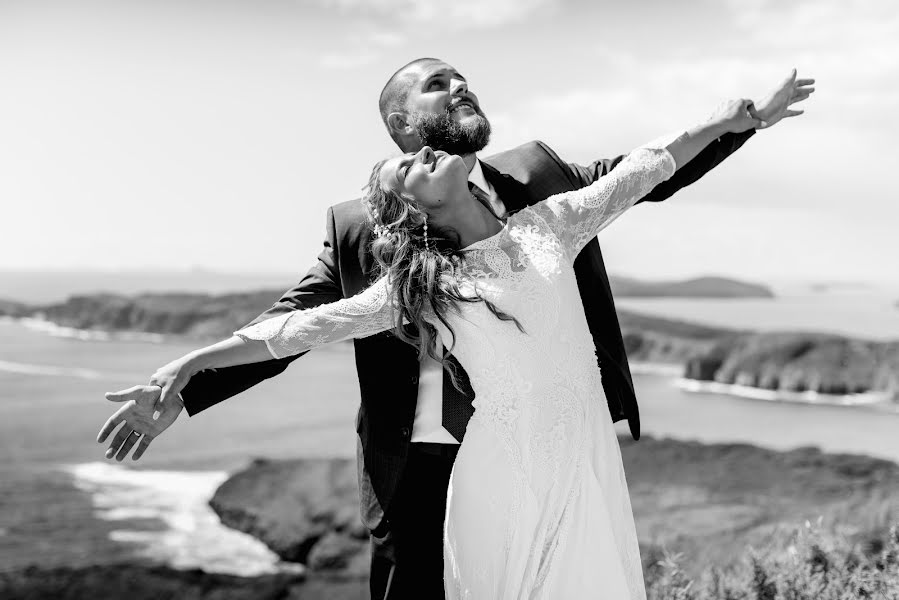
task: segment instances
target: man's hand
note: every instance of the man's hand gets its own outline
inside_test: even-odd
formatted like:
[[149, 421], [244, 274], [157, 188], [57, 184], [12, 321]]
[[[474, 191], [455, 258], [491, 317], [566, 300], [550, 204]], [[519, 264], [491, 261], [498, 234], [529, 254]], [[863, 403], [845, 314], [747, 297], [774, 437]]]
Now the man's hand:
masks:
[[805, 111], [788, 108], [794, 104], [808, 98], [810, 94], [814, 92], [815, 88], [810, 86], [815, 83], [815, 79], [796, 79], [797, 73], [795, 67], [788, 76], [766, 96], [749, 108], [750, 114], [762, 122], [756, 129], [762, 129], [770, 127], [784, 118], [798, 116]]
[[128, 389], [106, 394], [107, 400], [126, 403], [108, 419], [99, 432], [96, 442], [103, 443], [109, 435], [120, 423], [124, 423], [113, 438], [111, 445], [105, 454], [106, 458], [112, 458], [114, 454], [117, 461], [122, 461], [127, 455], [139, 438], [140, 442], [132, 455], [132, 460], [138, 460], [146, 450], [150, 443], [171, 425], [182, 411], [183, 405], [179, 400], [169, 401], [160, 406], [158, 419], [154, 419], [154, 412], [157, 408], [157, 402], [163, 390], [157, 385], [140, 385]]

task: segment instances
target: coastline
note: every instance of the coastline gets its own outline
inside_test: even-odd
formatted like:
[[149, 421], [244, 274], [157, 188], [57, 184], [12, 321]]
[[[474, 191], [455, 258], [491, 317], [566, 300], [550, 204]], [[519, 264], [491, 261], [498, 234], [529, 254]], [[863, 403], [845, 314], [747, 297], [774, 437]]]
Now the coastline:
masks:
[[96, 329], [82, 329], [59, 325], [46, 319], [38, 317], [16, 317], [0, 316], [0, 322], [11, 322], [20, 324], [29, 329], [52, 336], [87, 341], [126, 341], [156, 343], [163, 343], [174, 337], [164, 334], [124, 331], [113, 332]]
[[899, 404], [893, 403], [893, 395], [889, 392], [870, 392], [840, 395], [821, 393], [813, 391], [796, 392], [781, 390], [774, 390], [737, 384], [731, 384], [687, 378], [683, 376], [685, 366], [675, 363], [663, 363], [634, 361], [630, 363], [632, 375], [646, 375], [672, 378], [673, 385], [686, 392], [700, 394], [718, 394], [741, 398], [774, 402], [788, 402], [812, 405], [874, 408], [892, 412], [899, 412]]
[[749, 399], [773, 402], [788, 402], [815, 405], [854, 407], [872, 407], [889, 404], [899, 411], [899, 407], [892, 402], [892, 394], [888, 392], [870, 392], [842, 395], [828, 394], [811, 391], [798, 392], [779, 390], [773, 390], [736, 384], [729, 384], [712, 381], [705, 381], [680, 377], [674, 380], [675, 386], [687, 392], [720, 394]]

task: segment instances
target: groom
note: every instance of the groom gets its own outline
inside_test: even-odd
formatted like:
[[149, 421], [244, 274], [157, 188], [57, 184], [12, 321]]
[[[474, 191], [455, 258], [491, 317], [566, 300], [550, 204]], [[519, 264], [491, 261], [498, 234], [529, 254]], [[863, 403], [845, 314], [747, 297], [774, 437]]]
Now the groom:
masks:
[[[463, 375], [463, 393], [457, 391], [435, 361], [418, 362], [415, 349], [388, 333], [353, 341], [362, 398], [356, 422], [361, 514], [372, 538], [371, 598], [443, 598], [442, 529], [450, 471], [472, 409], [473, 391]], [[415, 152], [425, 145], [462, 156], [470, 171], [469, 184], [473, 195], [501, 216], [555, 194], [583, 187], [610, 172], [624, 156], [599, 160], [587, 166], [566, 163], [542, 142], [532, 142], [480, 161], [476, 155], [489, 141], [490, 125], [464, 77], [451, 66], [434, 58], [414, 60], [397, 71], [384, 86], [378, 106], [388, 133], [403, 152]], [[135, 460], [177, 417], [183, 404], [190, 417], [283, 371], [295, 357], [195, 374], [179, 400], [162, 391], [161, 416], [155, 422], [149, 418], [155, 404], [166, 382], [164, 368], [150, 384], [107, 395], [112, 401], [132, 400], [108, 420], [97, 438], [101, 443], [122, 420], [126, 424], [116, 433], [107, 456], [123, 460], [137, 440], [132, 430], [144, 434], [134, 454]], [[328, 210], [326, 240], [316, 265], [270, 309], [258, 317], [254, 323], [283, 313], [349, 297], [366, 288], [378, 268], [368, 250], [371, 234], [359, 199], [333, 206]], [[608, 280], [598, 242], [594, 239], [575, 261], [575, 269], [603, 380], [604, 396], [614, 420], [628, 419], [634, 440], [639, 438], [639, 417], [633, 385]], [[698, 179], [742, 145], [755, 131], [724, 135], [642, 200], [661, 201]], [[798, 113], [787, 106], [808, 96], [812, 80], [795, 80], [795, 72], [754, 108], [764, 128]]]

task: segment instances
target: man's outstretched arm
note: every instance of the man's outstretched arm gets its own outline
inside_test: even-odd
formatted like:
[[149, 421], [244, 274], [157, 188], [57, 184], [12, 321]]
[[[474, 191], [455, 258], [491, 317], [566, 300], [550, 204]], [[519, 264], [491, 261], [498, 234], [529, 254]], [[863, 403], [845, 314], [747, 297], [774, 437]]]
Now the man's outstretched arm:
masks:
[[[680, 169], [669, 179], [661, 183], [638, 202], [658, 202], [666, 199], [678, 190], [695, 182], [742, 146], [756, 132], [756, 128], [740, 133], [727, 133], [717, 138], [706, 147], [694, 158]], [[760, 129], [771, 127], [782, 119], [800, 115], [804, 111], [791, 109], [790, 106], [807, 98], [814, 90], [814, 79], [797, 79], [795, 68], [789, 75], [749, 109], [751, 116], [762, 121]], [[567, 164], [573, 177], [582, 186], [588, 185], [610, 172], [626, 155], [622, 155], [611, 159], [600, 159], [586, 166], [571, 163]]]
[[[249, 323], [254, 324], [282, 314], [340, 300], [343, 296], [337, 259], [337, 245], [335, 219], [330, 207], [327, 214], [326, 233], [323, 250], [319, 255], [317, 261], [298, 284], [285, 292], [273, 306]], [[181, 394], [185, 410], [192, 416], [218, 403], [242, 392], [265, 380], [283, 372], [290, 363], [303, 353], [287, 358], [200, 372], [193, 376]]]
[[[139, 459], [153, 440], [164, 432], [177, 418], [184, 408], [191, 416], [241, 392], [268, 378], [283, 372], [289, 363], [300, 355], [196, 373], [179, 395], [172, 397], [164, 404], [160, 402], [162, 387], [158, 385], [141, 385], [105, 395], [108, 400], [122, 405], [104, 424], [98, 434], [97, 443], [103, 443], [118, 428], [106, 453], [106, 458], [124, 459], [137, 443], [132, 459]], [[315, 264], [297, 286], [287, 291], [273, 307], [252, 321], [253, 324], [284, 313], [335, 301], [343, 298], [337, 259], [336, 230], [333, 211], [329, 208], [324, 247]]]

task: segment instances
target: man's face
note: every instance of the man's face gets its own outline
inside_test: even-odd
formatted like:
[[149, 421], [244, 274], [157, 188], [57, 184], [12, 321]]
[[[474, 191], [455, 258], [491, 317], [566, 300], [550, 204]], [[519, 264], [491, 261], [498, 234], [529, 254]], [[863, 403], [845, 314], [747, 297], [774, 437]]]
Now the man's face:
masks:
[[477, 96], [470, 91], [464, 77], [448, 64], [439, 61], [421, 66], [414, 74], [415, 78], [407, 102], [410, 121], [418, 133], [424, 145], [453, 154], [463, 155], [479, 151], [488, 144], [490, 133], [490, 124], [480, 108]]

